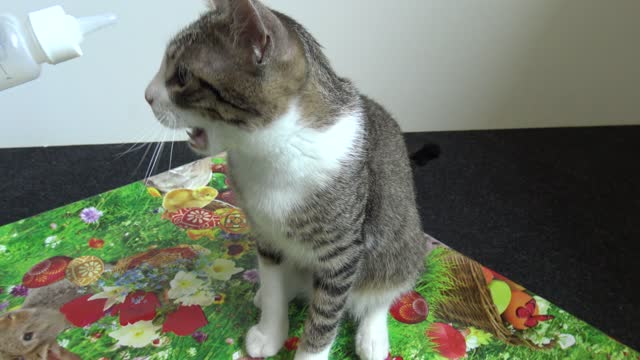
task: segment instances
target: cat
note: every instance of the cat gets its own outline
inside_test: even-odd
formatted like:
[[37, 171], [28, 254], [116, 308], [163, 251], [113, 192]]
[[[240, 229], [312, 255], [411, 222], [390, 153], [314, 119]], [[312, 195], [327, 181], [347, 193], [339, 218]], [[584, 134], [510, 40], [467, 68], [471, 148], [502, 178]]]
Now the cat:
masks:
[[296, 21], [256, 0], [209, 0], [210, 10], [176, 35], [168, 44], [160, 69], [146, 90], [145, 97], [159, 122], [167, 127], [188, 129], [191, 149], [206, 156], [227, 151], [230, 180], [239, 204], [246, 212], [256, 237], [261, 285], [254, 302], [262, 310], [258, 324], [250, 328], [245, 339], [247, 353], [252, 357], [268, 357], [277, 354], [287, 338], [289, 329], [288, 302], [297, 296], [306, 296], [310, 304], [296, 360], [328, 359], [341, 319], [349, 313], [358, 323], [355, 341], [357, 355], [363, 360], [382, 360], [387, 358], [390, 348], [387, 327], [387, 316], [391, 303], [412, 287], [423, 268], [428, 245], [422, 231], [415, 198], [411, 167], [400, 127], [382, 106], [359, 92], [352, 82], [335, 74], [317, 41]]

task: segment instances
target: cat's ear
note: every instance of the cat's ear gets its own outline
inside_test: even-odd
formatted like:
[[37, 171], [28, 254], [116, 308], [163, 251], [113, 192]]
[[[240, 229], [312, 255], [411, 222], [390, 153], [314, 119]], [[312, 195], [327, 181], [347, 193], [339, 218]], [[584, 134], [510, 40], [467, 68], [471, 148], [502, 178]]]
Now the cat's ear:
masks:
[[[249, 49], [252, 62], [259, 65], [264, 63], [268, 51], [272, 44], [272, 35], [265, 24], [267, 19], [262, 18], [269, 15], [265, 11], [261, 12], [252, 0], [231, 0], [231, 6], [232, 26], [234, 39], [237, 46], [241, 46]], [[211, 0], [217, 3], [224, 2], [224, 0]]]
[[230, 0], [205, 0], [205, 3], [208, 8], [213, 11], [221, 13], [228, 13]]

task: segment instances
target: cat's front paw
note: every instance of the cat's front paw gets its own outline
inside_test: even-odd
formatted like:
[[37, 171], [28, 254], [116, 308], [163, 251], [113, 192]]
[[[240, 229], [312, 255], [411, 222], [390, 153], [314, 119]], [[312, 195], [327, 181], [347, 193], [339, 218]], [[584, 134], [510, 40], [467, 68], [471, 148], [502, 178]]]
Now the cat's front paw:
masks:
[[265, 334], [256, 325], [251, 328], [247, 334], [246, 339], [246, 350], [249, 355], [254, 358], [264, 358], [276, 355], [283, 346], [286, 338], [278, 334]]
[[329, 358], [330, 349], [325, 349], [327, 350], [317, 353], [310, 353], [301, 349], [297, 351], [295, 355], [294, 360], [328, 360]]
[[368, 328], [363, 329], [361, 328], [356, 336], [356, 352], [361, 360], [384, 360], [388, 358], [389, 350], [390, 349], [387, 330]]
[[258, 289], [254, 297], [253, 302], [256, 307], [260, 309], [262, 309], [262, 293], [261, 289], [262, 288]]

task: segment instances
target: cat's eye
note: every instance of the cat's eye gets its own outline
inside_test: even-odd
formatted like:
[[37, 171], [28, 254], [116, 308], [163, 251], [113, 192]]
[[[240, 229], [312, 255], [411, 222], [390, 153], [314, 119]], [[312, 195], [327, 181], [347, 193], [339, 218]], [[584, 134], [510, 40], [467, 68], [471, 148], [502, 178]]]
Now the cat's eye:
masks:
[[31, 341], [33, 338], [33, 334], [34, 336], [33, 332], [28, 332], [23, 335], [23, 340], [26, 341]]
[[179, 65], [177, 68], [176, 73], [177, 81], [179, 86], [184, 87], [190, 82], [191, 78], [191, 72], [183, 65]]

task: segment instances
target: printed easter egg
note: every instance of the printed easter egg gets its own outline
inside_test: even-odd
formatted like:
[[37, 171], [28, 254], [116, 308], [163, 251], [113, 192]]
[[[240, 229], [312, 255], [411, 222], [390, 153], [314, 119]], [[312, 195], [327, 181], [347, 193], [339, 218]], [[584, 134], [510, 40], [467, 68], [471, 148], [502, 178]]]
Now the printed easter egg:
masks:
[[37, 288], [49, 285], [62, 280], [65, 278], [65, 272], [69, 264], [73, 259], [69, 257], [60, 256], [56, 256], [41, 262], [32, 267], [23, 277], [23, 285], [28, 288]]
[[70, 262], [66, 270], [66, 278], [73, 283], [79, 286], [88, 286], [98, 281], [104, 272], [104, 263], [100, 258], [93, 256], [85, 256], [74, 259]]
[[208, 209], [196, 208], [187, 208], [185, 209], [180, 209], [170, 215], [171, 222], [180, 228], [198, 230], [214, 228], [220, 224], [220, 217]]
[[503, 281], [497, 280], [493, 280], [488, 286], [493, 302], [496, 306], [498, 310], [498, 313], [502, 314], [506, 309], [510, 303], [511, 299], [511, 290], [509, 286]]
[[219, 191], [224, 191], [228, 189], [228, 186], [226, 182], [227, 177], [225, 174], [221, 173], [213, 173], [212, 176], [211, 183], [210, 181], [211, 186]]
[[398, 321], [407, 324], [416, 324], [425, 321], [428, 315], [429, 307], [425, 299], [418, 293], [414, 291], [402, 295], [391, 307], [390, 310], [391, 315]]
[[434, 323], [427, 331], [427, 337], [431, 339], [435, 345], [437, 352], [442, 356], [448, 359], [453, 360], [461, 359], [466, 356], [466, 341], [463, 335], [457, 330], [448, 324], [440, 323]]
[[220, 209], [225, 210], [225, 214], [222, 218], [219, 226], [221, 230], [229, 234], [233, 234], [240, 235], [248, 233], [250, 230], [246, 215], [242, 211], [238, 209]]

